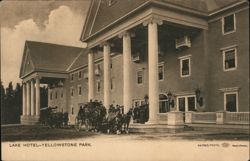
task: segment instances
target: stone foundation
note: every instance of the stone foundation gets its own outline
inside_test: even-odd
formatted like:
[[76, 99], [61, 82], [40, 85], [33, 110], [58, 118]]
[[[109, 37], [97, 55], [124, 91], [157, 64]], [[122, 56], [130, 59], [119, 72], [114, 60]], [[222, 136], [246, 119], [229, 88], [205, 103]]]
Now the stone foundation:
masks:
[[39, 123], [39, 116], [23, 116], [22, 114], [21, 119], [21, 124], [24, 125], [35, 125]]

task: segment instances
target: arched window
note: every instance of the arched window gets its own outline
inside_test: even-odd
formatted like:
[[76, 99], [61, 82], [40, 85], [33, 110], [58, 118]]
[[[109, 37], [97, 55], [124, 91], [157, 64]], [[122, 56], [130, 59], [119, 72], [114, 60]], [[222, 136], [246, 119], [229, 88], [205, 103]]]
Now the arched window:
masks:
[[164, 94], [160, 94], [159, 97], [159, 113], [165, 113], [170, 111], [170, 106], [169, 105], [167, 96]]

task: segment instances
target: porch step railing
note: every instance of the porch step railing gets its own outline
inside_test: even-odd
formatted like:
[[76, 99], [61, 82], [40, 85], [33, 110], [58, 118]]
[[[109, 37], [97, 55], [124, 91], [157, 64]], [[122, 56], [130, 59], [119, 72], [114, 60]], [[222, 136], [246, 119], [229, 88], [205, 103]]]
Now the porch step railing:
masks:
[[185, 123], [204, 123], [221, 124], [249, 124], [249, 117], [250, 113], [248, 112], [229, 112], [222, 111], [218, 112], [185, 112]]
[[192, 122], [195, 123], [216, 123], [216, 113], [214, 112], [193, 112], [192, 115], [193, 115], [192, 118]]
[[225, 121], [223, 121], [227, 124], [249, 124], [249, 117], [250, 113], [248, 112], [225, 112]]

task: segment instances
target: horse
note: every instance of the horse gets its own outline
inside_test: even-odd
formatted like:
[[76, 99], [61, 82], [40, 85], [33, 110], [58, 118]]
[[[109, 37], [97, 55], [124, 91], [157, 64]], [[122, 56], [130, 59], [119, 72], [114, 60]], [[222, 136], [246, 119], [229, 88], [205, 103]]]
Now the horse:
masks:
[[118, 128], [116, 133], [119, 134], [123, 131], [128, 134], [129, 132], [129, 126], [131, 118], [133, 114], [133, 110], [131, 107], [128, 112], [126, 114], [122, 115], [118, 115], [117, 120], [118, 124]]
[[119, 114], [121, 112], [117, 111], [110, 111], [106, 119], [107, 129], [107, 133], [113, 132], [117, 131], [119, 122], [119, 117], [120, 119]]

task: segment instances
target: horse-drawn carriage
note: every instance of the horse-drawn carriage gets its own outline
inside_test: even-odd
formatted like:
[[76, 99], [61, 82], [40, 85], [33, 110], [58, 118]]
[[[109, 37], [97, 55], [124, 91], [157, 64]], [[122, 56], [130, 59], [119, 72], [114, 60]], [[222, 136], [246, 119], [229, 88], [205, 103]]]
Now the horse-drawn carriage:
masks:
[[46, 125], [47, 126], [59, 128], [65, 126], [67, 126], [68, 120], [68, 113], [57, 112], [57, 107], [45, 107], [40, 109], [40, 118], [39, 120], [42, 125]]
[[97, 102], [90, 102], [87, 104], [82, 108], [80, 108], [79, 112], [76, 118], [76, 129], [79, 131], [84, 128], [88, 131], [98, 131], [110, 133], [116, 133], [118, 134], [124, 131], [128, 134], [128, 128], [131, 116], [132, 116], [132, 110], [131, 108], [127, 114], [123, 114], [122, 109], [121, 107], [117, 108], [115, 108], [111, 106], [107, 113], [105, 108], [101, 103]]
[[[125, 114], [124, 115], [124, 110], [122, 106], [118, 106], [118, 104], [115, 108], [112, 104], [107, 112], [105, 107], [103, 106], [101, 102], [95, 101], [93, 102], [91, 101], [81, 106], [77, 115], [74, 119], [75, 121], [74, 126], [77, 130], [78, 131], [82, 131], [80, 130], [84, 129], [88, 131], [95, 131], [111, 133], [115, 133], [119, 134], [123, 132], [128, 133], [130, 120], [134, 112], [134, 121], [136, 121], [137, 117], [135, 117], [137, 114], [135, 110], [137, 108], [132, 108]], [[69, 122], [72, 126], [72, 121], [69, 121], [69, 118], [68, 113], [57, 112], [57, 107], [45, 107], [40, 110], [40, 123], [47, 126], [60, 128], [70, 125], [68, 124]], [[142, 123], [144, 122], [139, 122]]]

